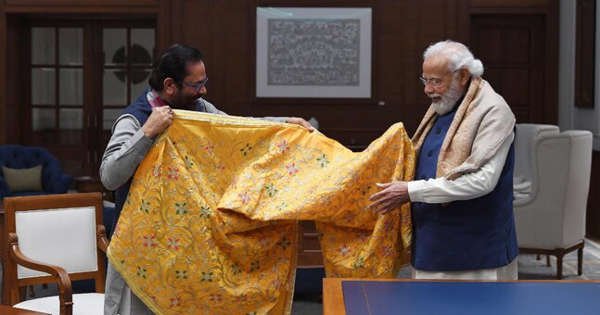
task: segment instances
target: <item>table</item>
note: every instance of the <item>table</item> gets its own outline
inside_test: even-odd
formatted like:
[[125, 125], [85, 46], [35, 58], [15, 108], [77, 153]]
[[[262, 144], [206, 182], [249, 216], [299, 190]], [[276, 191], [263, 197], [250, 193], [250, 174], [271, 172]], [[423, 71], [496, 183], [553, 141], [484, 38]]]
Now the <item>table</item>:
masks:
[[50, 314], [26, 310], [21, 309], [12, 307], [7, 305], [0, 305], [0, 314], [7, 315], [48, 315]]
[[325, 278], [323, 282], [323, 305], [324, 315], [350, 315], [359, 314], [380, 315], [395, 314], [399, 315], [428, 314], [542, 314], [546, 315], [559, 314], [600, 314], [600, 281], [522, 281], [500, 282], [437, 281], [402, 279], [385, 280]]

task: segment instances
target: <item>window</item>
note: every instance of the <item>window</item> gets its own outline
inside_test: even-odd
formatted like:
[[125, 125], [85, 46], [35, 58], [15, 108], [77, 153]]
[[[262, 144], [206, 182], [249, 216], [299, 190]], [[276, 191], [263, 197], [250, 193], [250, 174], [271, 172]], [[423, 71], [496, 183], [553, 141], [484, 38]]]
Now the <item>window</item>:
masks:
[[112, 124], [122, 110], [145, 90], [150, 73], [155, 49], [155, 28], [151, 22], [143, 21], [60, 21], [52, 22], [45, 21], [38, 23], [32, 22], [30, 29], [30, 121], [30, 140], [32, 144], [46, 147], [60, 159], [66, 171], [75, 175], [97, 175], [100, 159], [110, 135]]
[[34, 132], [53, 132], [59, 130], [65, 131], [57, 140], [62, 144], [77, 144], [82, 142], [77, 133], [67, 131], [80, 131], [83, 127], [83, 28], [39, 27], [32, 27], [31, 32], [31, 84], [32, 128]]

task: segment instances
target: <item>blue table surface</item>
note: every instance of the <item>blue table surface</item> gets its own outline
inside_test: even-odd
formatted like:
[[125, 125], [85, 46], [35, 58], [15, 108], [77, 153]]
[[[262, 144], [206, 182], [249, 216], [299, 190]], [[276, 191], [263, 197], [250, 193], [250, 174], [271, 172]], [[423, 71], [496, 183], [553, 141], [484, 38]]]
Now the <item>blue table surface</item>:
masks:
[[347, 315], [366, 315], [405, 314], [409, 315], [424, 314], [528, 314], [560, 315], [571, 314], [592, 314], [596, 315], [600, 314], [600, 283], [581, 282], [577, 283], [570, 282], [387, 282], [365, 281], [342, 281], [342, 288], [345, 306]]

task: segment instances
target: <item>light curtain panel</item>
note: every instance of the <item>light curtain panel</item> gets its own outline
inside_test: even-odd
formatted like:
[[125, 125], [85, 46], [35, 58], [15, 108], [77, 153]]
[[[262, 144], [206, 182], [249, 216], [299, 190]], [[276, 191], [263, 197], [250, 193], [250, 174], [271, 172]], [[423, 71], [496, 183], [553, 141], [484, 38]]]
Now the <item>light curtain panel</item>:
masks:
[[257, 7], [256, 44], [256, 97], [272, 98], [371, 98], [371, 56], [372, 12], [371, 8], [305, 8], [283, 7]]

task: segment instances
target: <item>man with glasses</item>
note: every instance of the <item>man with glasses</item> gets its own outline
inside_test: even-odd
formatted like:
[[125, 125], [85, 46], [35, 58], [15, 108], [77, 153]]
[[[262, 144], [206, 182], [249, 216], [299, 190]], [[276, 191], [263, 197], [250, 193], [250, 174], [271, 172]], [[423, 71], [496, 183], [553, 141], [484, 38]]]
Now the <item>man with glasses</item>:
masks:
[[[165, 51], [154, 65], [149, 81], [150, 89], [146, 91], [124, 110], [114, 123], [111, 138], [104, 153], [100, 169], [100, 177], [103, 184], [107, 189], [115, 191], [116, 222], [126, 200], [132, 178], [139, 164], [143, 160], [153, 143], [154, 139], [171, 125], [174, 114], [172, 108], [226, 115], [201, 97], [207, 93], [206, 84], [208, 80], [202, 54], [194, 48], [176, 44]], [[133, 314], [153, 314], [150, 310], [132, 293], [122, 277], [109, 263], [107, 274], [104, 313], [113, 315], [118, 313], [122, 315]], [[266, 117], [270, 120], [298, 124], [312, 131], [312, 126], [302, 118], [290, 117]]]
[[481, 78], [483, 66], [480, 60], [476, 59], [465, 45], [448, 40], [436, 43], [428, 47], [424, 53], [421, 81], [426, 95], [431, 99], [431, 104], [412, 139], [417, 153], [415, 179], [409, 182], [396, 181], [378, 185], [383, 189], [371, 197], [371, 208], [380, 213], [386, 213], [395, 209], [405, 202], [412, 202], [413, 241], [412, 256], [413, 278], [422, 279], [517, 280], [517, 246], [512, 204], [513, 198], [512, 183], [514, 160], [513, 142], [515, 118], [505, 100], [493, 90], [489, 83]]

